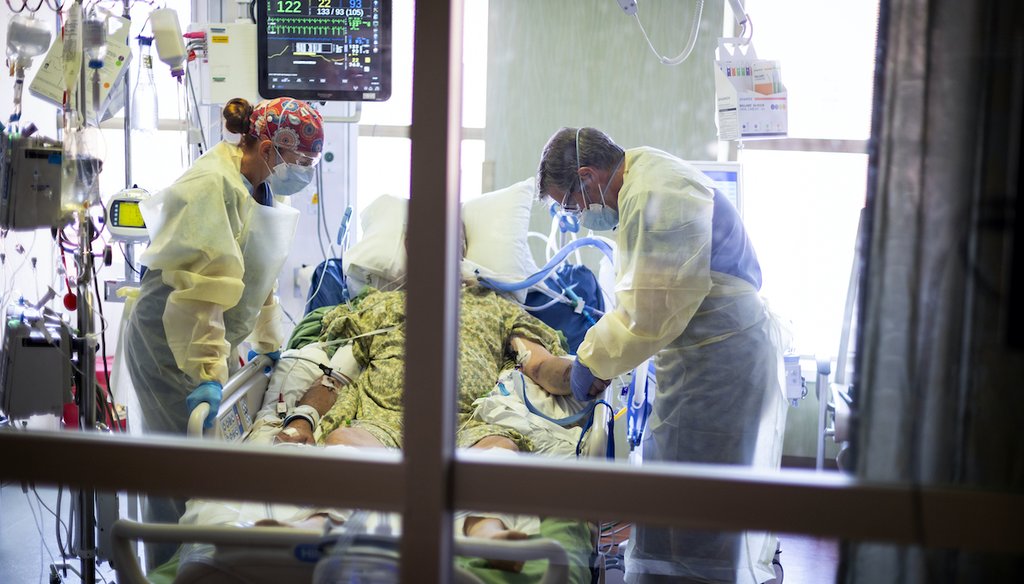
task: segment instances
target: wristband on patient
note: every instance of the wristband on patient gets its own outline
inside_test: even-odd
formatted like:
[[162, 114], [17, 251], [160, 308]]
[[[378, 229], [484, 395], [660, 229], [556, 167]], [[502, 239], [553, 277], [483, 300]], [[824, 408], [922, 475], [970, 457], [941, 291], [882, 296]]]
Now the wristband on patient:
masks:
[[320, 418], [319, 412], [313, 406], [307, 405], [301, 405], [294, 408], [290, 414], [284, 419], [284, 426], [286, 427], [293, 421], [297, 419], [302, 419], [308, 422], [312, 431], [317, 428]]

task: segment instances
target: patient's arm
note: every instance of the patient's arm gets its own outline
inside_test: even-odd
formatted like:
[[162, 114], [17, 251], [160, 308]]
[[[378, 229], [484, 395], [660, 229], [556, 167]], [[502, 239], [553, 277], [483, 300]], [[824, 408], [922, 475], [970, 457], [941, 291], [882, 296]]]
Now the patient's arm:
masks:
[[523, 373], [539, 385], [549, 393], [557, 395], [571, 395], [570, 375], [572, 360], [554, 356], [543, 346], [521, 336], [513, 336], [510, 340], [511, 347], [517, 355], [523, 367]]
[[[337, 400], [341, 386], [339, 382], [322, 375], [306, 392], [296, 405], [309, 405], [316, 409], [321, 417], [328, 412]], [[277, 441], [284, 442], [315, 444], [314, 431], [306, 419], [294, 419], [277, 435]]]

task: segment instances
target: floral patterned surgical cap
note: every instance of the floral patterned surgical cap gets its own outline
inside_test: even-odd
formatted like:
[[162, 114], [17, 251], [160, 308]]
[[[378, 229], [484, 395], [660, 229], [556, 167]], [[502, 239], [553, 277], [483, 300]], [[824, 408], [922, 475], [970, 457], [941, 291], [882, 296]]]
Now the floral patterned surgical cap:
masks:
[[303, 101], [287, 97], [280, 97], [258, 103], [253, 109], [250, 119], [250, 133], [257, 138], [270, 140], [276, 147], [318, 154], [322, 152], [324, 135], [322, 115]]

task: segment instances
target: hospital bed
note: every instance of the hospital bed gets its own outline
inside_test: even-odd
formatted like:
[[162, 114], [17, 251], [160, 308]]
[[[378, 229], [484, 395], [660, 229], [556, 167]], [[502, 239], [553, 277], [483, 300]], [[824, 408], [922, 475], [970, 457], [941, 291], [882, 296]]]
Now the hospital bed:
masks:
[[[150, 525], [122, 520], [115, 523], [112, 533], [114, 561], [122, 584], [146, 584], [150, 582], [142, 572], [131, 544], [136, 539], [158, 542], [200, 541], [219, 545], [213, 562], [206, 564], [188, 564], [178, 574], [179, 581], [233, 583], [252, 582], [313, 582], [317, 564], [312, 561], [295, 561], [298, 551], [317, 558], [329, 552], [330, 546], [337, 545], [339, 537], [325, 538], [322, 532], [278, 527], [199, 527], [176, 525]], [[557, 584], [572, 581], [569, 570], [570, 558], [563, 546], [551, 539], [540, 539], [521, 542], [514, 542], [456, 538], [453, 549], [457, 555], [485, 557], [501, 560], [526, 560], [546, 562], [548, 566], [540, 583]], [[397, 574], [398, 538], [378, 535], [361, 535], [353, 538], [344, 553], [336, 556], [339, 561], [352, 563], [348, 573], [376, 574], [382, 579], [362, 581], [377, 582]], [[456, 584], [480, 584], [486, 581], [475, 574], [464, 560], [453, 571]]]
[[[295, 560], [295, 550], [303, 546], [313, 550], [327, 547], [324, 532], [284, 528], [187, 525], [147, 525], [120, 520], [112, 532], [122, 557], [116, 564], [124, 582], [146, 582], [129, 547], [129, 540], [139, 539], [152, 542], [200, 542], [214, 545], [200, 560], [180, 553], [169, 565], [161, 567], [153, 581], [160, 582], [159, 574], [177, 574], [176, 582], [205, 582], [212, 572], [238, 575], [238, 582], [310, 581], [314, 564]], [[455, 545], [459, 582], [590, 582], [592, 557], [597, 544], [593, 527], [587, 523], [546, 517], [540, 524], [540, 535], [527, 541], [501, 542], [457, 537]], [[200, 404], [190, 415], [188, 435], [198, 438], [238, 441], [246, 437], [267, 443], [274, 433], [276, 417], [266, 406], [278, 398], [267, 398], [268, 390], [296, 399], [289, 386], [308, 386], [308, 376], [321, 374], [308, 357], [324, 362], [315, 356], [315, 343], [301, 349], [284, 352], [277, 363], [262, 354], [243, 366], [224, 386], [223, 401], [213, 428], [203, 431], [203, 422], [208, 412], [208, 404]], [[504, 404], [525, 390], [523, 376], [514, 370], [504, 371], [492, 394], [494, 401], [479, 400], [490, 416], [506, 416], [517, 420], [530, 415], [519, 401], [513, 404], [518, 410], [503, 409]], [[385, 565], [385, 571], [396, 567], [397, 539], [361, 533], [354, 536], [360, 545], [356, 547]], [[583, 456], [606, 456], [606, 423], [595, 423], [580, 451]], [[522, 573], [514, 574], [486, 567], [482, 558], [527, 562]], [[566, 412], [549, 408], [537, 387], [530, 387], [533, 407], [559, 418]], [[558, 443], [550, 447], [565, 454], [576, 446], [576, 438], [559, 435], [543, 441]], [[291, 367], [275, 378], [269, 373], [274, 368]], [[602, 419], [608, 415], [600, 407], [595, 417]], [[553, 424], [539, 419], [551, 433]], [[305, 350], [307, 357], [291, 358]], [[272, 386], [272, 379], [282, 379], [282, 383]], [[268, 573], [286, 575], [267, 578]], [[357, 555], [352, 561], [366, 558]]]
[[[591, 582], [591, 566], [599, 541], [599, 531], [592, 523], [546, 518], [540, 523], [540, 538], [504, 543], [457, 537], [456, 541], [460, 582]], [[189, 525], [146, 525], [121, 521], [113, 531], [123, 558], [118, 564], [125, 582], [145, 582], [134, 558], [125, 546], [129, 540], [206, 542], [217, 546], [203, 563], [218, 570], [229, 569], [244, 572], [254, 566], [264, 566], [265, 558], [277, 558], [285, 569], [289, 559], [294, 565], [293, 547], [321, 543], [325, 534], [294, 529]], [[515, 273], [515, 265], [530, 251], [526, 241], [530, 207], [534, 202], [533, 178], [466, 204], [463, 212], [469, 241], [466, 258], [499, 274]], [[285, 362], [284, 357], [276, 364], [264, 356], [258, 356], [233, 375], [223, 388], [223, 399], [214, 428], [203, 431], [203, 422], [208, 412], [208, 404], [201, 404], [190, 414], [189, 436], [235, 441], [256, 435], [264, 437], [275, 417], [262, 410], [271, 380], [268, 370]], [[553, 436], [551, 451], [569, 449], [567, 456], [609, 456], [607, 424], [611, 417], [606, 408], [597, 408], [585, 442], [577, 429], [578, 440], [560, 435], [552, 422], [527, 413], [534, 410], [550, 419], [565, 419], [568, 412], [550, 408], [551, 404], [538, 388], [528, 406], [516, 397], [530, 389], [522, 375], [507, 371], [488, 401], [480, 406], [495, 424], [500, 417], [511, 423], [529, 418], [545, 428], [544, 436]], [[381, 259], [381, 249], [403, 239], [402, 202], [384, 196], [363, 214], [374, 221], [370, 226], [365, 223], [361, 249], [349, 249], [345, 267], [359, 272], [369, 284], [382, 289], [380, 280], [399, 277], [387, 270], [404, 262], [398, 258], [373, 267], [366, 258]], [[523, 572], [517, 575], [488, 568], [472, 556], [526, 561]], [[374, 539], [366, 534], [357, 534], [364, 548], [375, 549], [382, 555], [395, 553], [394, 540]], [[202, 578], [201, 568], [182, 563], [178, 577]], [[489, 247], [504, 250], [519, 250], [499, 260], [489, 253]], [[308, 577], [278, 578], [269, 581], [308, 581]], [[301, 572], [310, 565], [289, 566]], [[177, 571], [165, 566], [163, 572]], [[260, 582], [247, 576], [245, 581]]]

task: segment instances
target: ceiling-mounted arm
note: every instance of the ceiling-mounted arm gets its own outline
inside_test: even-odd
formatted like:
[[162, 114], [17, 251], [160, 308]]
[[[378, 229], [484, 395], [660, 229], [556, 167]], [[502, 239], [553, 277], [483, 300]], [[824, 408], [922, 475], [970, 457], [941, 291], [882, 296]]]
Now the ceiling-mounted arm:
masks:
[[636, 14], [637, 10], [637, 5], [635, 0], [617, 0], [618, 3], [627, 15], [632, 15]]
[[[731, 9], [737, 24], [742, 27], [746, 27], [749, 18], [743, 6], [742, 0], [728, 0]], [[621, 5], [625, 0], [620, 0]], [[635, 2], [633, 2], [634, 6], [635, 11]]]

